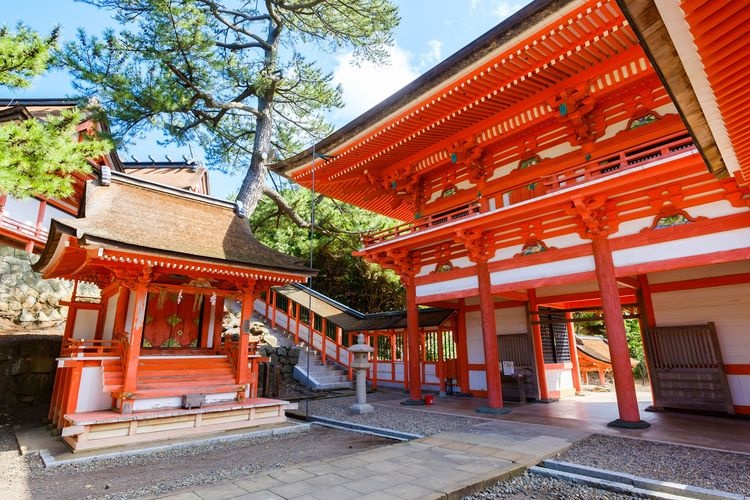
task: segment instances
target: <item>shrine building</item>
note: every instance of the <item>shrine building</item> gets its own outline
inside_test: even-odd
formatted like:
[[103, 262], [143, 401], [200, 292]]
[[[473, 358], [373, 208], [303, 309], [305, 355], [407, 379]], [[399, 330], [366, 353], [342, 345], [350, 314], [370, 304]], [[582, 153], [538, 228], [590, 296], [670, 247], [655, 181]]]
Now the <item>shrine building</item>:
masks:
[[[263, 246], [253, 237], [247, 219], [237, 214], [235, 204], [179, 189], [103, 169], [101, 179], [86, 182], [78, 218], [53, 218], [46, 246], [34, 268], [46, 278], [60, 278], [96, 284], [101, 290], [101, 297], [85, 297], [75, 289], [70, 301], [61, 354], [58, 363], [49, 416], [69, 446], [75, 451], [243, 428], [284, 421], [288, 402], [258, 397], [258, 363], [269, 359], [259, 357], [249, 336], [249, 321], [260, 290], [306, 280], [313, 272], [297, 260]], [[242, 328], [238, 339], [222, 337], [222, 322], [229, 300], [241, 303]]]
[[407, 403], [420, 404], [424, 388], [419, 337], [418, 312], [423, 305], [456, 310], [457, 382], [462, 392], [488, 398], [486, 412], [504, 412], [503, 392], [518, 365], [528, 366], [529, 391], [537, 400], [548, 401], [572, 395], [581, 388], [571, 324], [578, 311], [602, 311], [620, 415], [611, 426], [646, 427], [639, 413], [623, 318], [639, 319], [655, 407], [750, 414], [750, 140], [746, 110], [750, 95], [747, 49], [750, 13], [742, 1], [668, 0], [654, 3], [631, 0], [536, 0], [375, 107], [304, 152], [274, 165], [274, 170], [314, 191], [403, 221], [396, 227], [365, 236], [360, 256], [398, 273], [407, 291]]

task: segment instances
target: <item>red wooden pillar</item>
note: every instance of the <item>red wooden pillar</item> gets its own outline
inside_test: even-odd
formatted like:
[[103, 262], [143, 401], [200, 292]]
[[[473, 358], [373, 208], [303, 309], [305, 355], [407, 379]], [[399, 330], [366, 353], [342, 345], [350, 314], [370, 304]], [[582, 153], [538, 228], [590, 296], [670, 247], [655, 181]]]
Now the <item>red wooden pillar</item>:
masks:
[[651, 425], [641, 420], [636, 397], [635, 386], [624, 324], [622, 317], [622, 309], [609, 242], [606, 237], [594, 237], [591, 242], [596, 269], [595, 270], [601, 298], [608, 343], [612, 364], [619, 415], [619, 419], [607, 424], [613, 427], [638, 428], [645, 428]]
[[375, 348], [372, 354], [372, 364], [373, 366], [371, 376], [372, 388], [377, 390], [378, 374], [378, 334], [376, 333], [369, 337], [371, 347]]
[[321, 353], [322, 353], [321, 357], [323, 365], [327, 364], [326, 363], [327, 353], [326, 346], [327, 348], [327, 321], [325, 317], [323, 317], [321, 323]]
[[271, 289], [271, 328], [276, 328], [276, 302], [278, 298], [278, 293], [276, 293], [276, 290]]
[[[315, 328], [314, 324], [315, 322], [315, 313], [311, 310], [309, 310], [308, 315], [308, 331], [310, 347], [313, 349], [315, 348], [314, 344]], [[323, 362], [325, 365], [324, 361]]]
[[457, 342], [458, 370], [460, 389], [461, 393], [468, 394], [470, 391], [468, 361], [468, 342], [466, 328], [465, 299], [461, 298], [459, 301], [459, 307], [456, 320]]
[[[642, 310], [639, 316], [639, 321], [642, 344], [644, 347], [644, 359], [646, 362], [646, 366], [649, 373], [649, 379], [651, 376], [651, 363], [649, 358], [650, 354], [645, 349], [645, 330], [648, 328], [655, 328], [656, 324], [655, 313], [649, 284], [647, 275], [639, 275], [638, 278], [640, 284], [639, 297]], [[656, 400], [653, 383], [651, 386], [652, 402], [656, 403]]]
[[498, 353], [495, 317], [494, 302], [491, 292], [491, 283], [486, 259], [477, 259], [476, 263], [480, 303], [480, 311], [485, 362], [485, 367], [488, 396], [488, 411], [501, 409], [503, 405]]
[[221, 347], [221, 339], [223, 326], [224, 310], [224, 305], [225, 297], [217, 297], [215, 306], [214, 319], [214, 328], [212, 333], [213, 337], [212, 348], [215, 350], [219, 350]]
[[404, 371], [406, 376], [408, 372], [408, 383], [409, 399], [401, 404], [414, 405], [425, 404], [421, 397], [421, 383], [419, 350], [420, 338], [418, 310], [416, 291], [416, 286], [414, 280], [414, 273], [411, 274], [403, 274], [401, 278], [406, 290], [406, 300], [407, 326], [405, 334], [406, 349], [407, 359], [405, 359], [405, 367], [409, 369]]
[[[244, 291], [242, 299], [239, 344], [237, 350], [237, 357], [235, 365], [237, 367], [236, 380], [236, 384], [245, 385], [248, 381], [248, 352], [249, 333], [246, 328], [246, 324], [250, 322], [253, 313], [254, 295], [254, 287], [251, 283]], [[238, 393], [238, 400], [242, 400], [246, 397], [244, 390]]]
[[67, 382], [68, 382], [65, 398], [59, 417], [58, 423], [58, 427], [64, 427], [64, 415], [66, 414], [75, 413], [79, 394], [82, 371], [83, 366], [81, 362], [73, 362], [70, 368], [70, 376]]
[[121, 339], [125, 337], [125, 329], [130, 292], [125, 286], [119, 286], [114, 325], [113, 326], [113, 339]]
[[572, 373], [574, 388], [577, 393], [581, 392], [581, 383], [579, 362], [577, 354], [577, 346], [575, 336], [574, 327], [572, 321], [572, 313], [568, 312], [566, 314], [566, 324], [572, 368]]
[[270, 318], [270, 304], [271, 300], [272, 290], [271, 286], [269, 285], [266, 291], [265, 310], [265, 316], [266, 318]]
[[340, 363], [340, 352], [342, 343], [343, 331], [341, 327], [337, 326], [336, 327], [336, 363]]
[[[145, 311], [148, 296], [147, 287], [150, 274], [150, 269], [140, 277], [133, 290], [135, 297], [135, 305], [132, 316], [131, 326], [131, 330], [129, 338], [129, 346], [126, 355], [123, 379], [123, 393], [134, 393], [136, 390], [136, 382], [138, 365], [142, 340]], [[121, 413], [132, 413], [134, 402], [132, 399], [123, 397], [121, 404]]]
[[445, 387], [445, 379], [444, 372], [445, 374], [444, 366], [445, 362], [444, 357], [444, 347], [443, 342], [444, 332], [439, 328], [437, 332], [438, 338], [437, 340], [438, 344], [438, 358], [436, 368], [436, 373], [438, 377], [439, 383], [439, 395], [443, 396], [446, 394]]
[[537, 377], [539, 389], [539, 397], [541, 401], [549, 401], [549, 396], [545, 365], [541, 333], [540, 318], [538, 310], [538, 306], [535, 289], [527, 289], [529, 313], [531, 322], [532, 337], [535, 361], [537, 368]]
[[301, 305], [297, 303], [296, 307], [295, 322], [294, 341], [295, 345], [299, 344], [300, 317]]

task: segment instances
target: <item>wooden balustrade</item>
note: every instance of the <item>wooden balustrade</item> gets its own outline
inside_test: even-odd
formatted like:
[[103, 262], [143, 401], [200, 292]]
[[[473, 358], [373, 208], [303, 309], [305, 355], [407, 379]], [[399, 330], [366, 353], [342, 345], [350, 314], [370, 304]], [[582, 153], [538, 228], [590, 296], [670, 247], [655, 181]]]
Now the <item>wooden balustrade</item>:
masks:
[[[585, 162], [571, 166], [569, 161], [559, 163], [544, 161], [531, 168], [512, 173], [499, 180], [483, 195], [488, 198], [495, 197], [500, 200], [505, 193], [510, 199], [501, 206], [511, 205], [520, 201], [592, 181], [597, 179], [670, 158], [695, 148], [691, 137], [683, 131], [651, 140], [611, 154], [600, 155]], [[403, 223], [391, 228], [369, 233], [361, 237], [364, 247], [392, 240], [447, 223], [478, 214], [480, 210], [480, 203], [476, 200], [448, 210], [417, 219], [411, 222]], [[512, 195], [522, 189], [526, 194], [518, 200]], [[542, 185], [544, 189], [530, 189], [537, 185]]]
[[450, 210], [427, 216], [408, 223], [404, 223], [394, 227], [379, 231], [368, 233], [362, 237], [363, 244], [367, 246], [393, 239], [435, 226], [458, 220], [476, 214], [480, 213], [480, 202], [476, 200], [451, 209]]
[[118, 357], [122, 355], [124, 346], [122, 341], [118, 339], [111, 340], [81, 339], [67, 338], [64, 342], [61, 351], [61, 357], [85, 357], [108, 356], [116, 356]]

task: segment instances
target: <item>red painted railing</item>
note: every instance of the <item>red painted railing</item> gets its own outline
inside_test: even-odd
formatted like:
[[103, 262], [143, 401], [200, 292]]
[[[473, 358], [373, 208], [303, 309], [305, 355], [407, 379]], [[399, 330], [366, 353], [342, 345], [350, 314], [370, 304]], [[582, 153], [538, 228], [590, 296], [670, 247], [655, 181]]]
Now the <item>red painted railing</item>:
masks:
[[35, 226], [18, 221], [0, 212], [0, 228], [12, 234], [25, 242], [30, 240], [43, 245], [46, 241], [48, 237], [48, 231], [44, 228]]
[[[531, 168], [511, 173], [492, 187], [492, 193], [483, 193], [489, 199], [494, 197], [498, 207], [505, 207], [521, 201], [569, 187], [579, 185], [655, 162], [665, 160], [695, 148], [692, 139], [683, 131], [640, 144], [609, 155], [603, 155], [571, 167], [568, 160], [558, 169], [548, 160], [540, 163]], [[390, 228], [364, 235], [362, 240], [365, 247], [406, 236], [416, 232], [478, 214], [480, 210], [478, 201], [474, 201], [451, 209]], [[525, 195], [515, 200], [513, 193], [523, 191]], [[545, 189], [532, 187], [540, 183]], [[539, 175], [533, 176], [534, 169], [539, 170]]]
[[86, 357], [115, 356], [120, 357], [123, 352], [123, 343], [119, 340], [107, 340], [79, 339], [69, 338], [64, 341], [61, 351], [61, 357]]
[[480, 205], [478, 201], [472, 201], [472, 202], [453, 208], [448, 211], [442, 212], [421, 218], [409, 223], [404, 223], [394, 227], [364, 235], [362, 239], [365, 246], [371, 245], [396, 238], [403, 235], [410, 234], [414, 232], [461, 219], [476, 214], [480, 212]]

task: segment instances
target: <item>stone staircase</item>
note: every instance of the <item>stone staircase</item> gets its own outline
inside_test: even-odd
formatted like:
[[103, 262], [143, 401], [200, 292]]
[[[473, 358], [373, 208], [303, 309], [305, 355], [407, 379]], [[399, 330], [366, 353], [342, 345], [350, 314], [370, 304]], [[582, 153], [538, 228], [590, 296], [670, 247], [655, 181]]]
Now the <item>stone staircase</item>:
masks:
[[293, 373], [296, 380], [314, 390], [354, 389], [354, 384], [348, 380], [348, 372], [337, 365], [330, 363], [323, 365], [317, 351], [305, 348], [300, 355], [299, 362], [295, 367]]
[[[309, 348], [305, 343], [300, 342], [301, 351], [299, 360], [293, 371], [293, 376], [297, 381], [313, 390], [354, 389], [353, 382], [348, 381], [348, 371], [332, 363], [322, 364], [319, 352]], [[252, 317], [252, 321], [261, 321], [268, 329], [270, 334], [277, 338], [279, 347], [291, 347], [295, 346], [293, 334], [280, 327], [272, 328], [269, 319], [255, 312]], [[308, 369], [308, 355], [309, 357], [309, 373]]]

